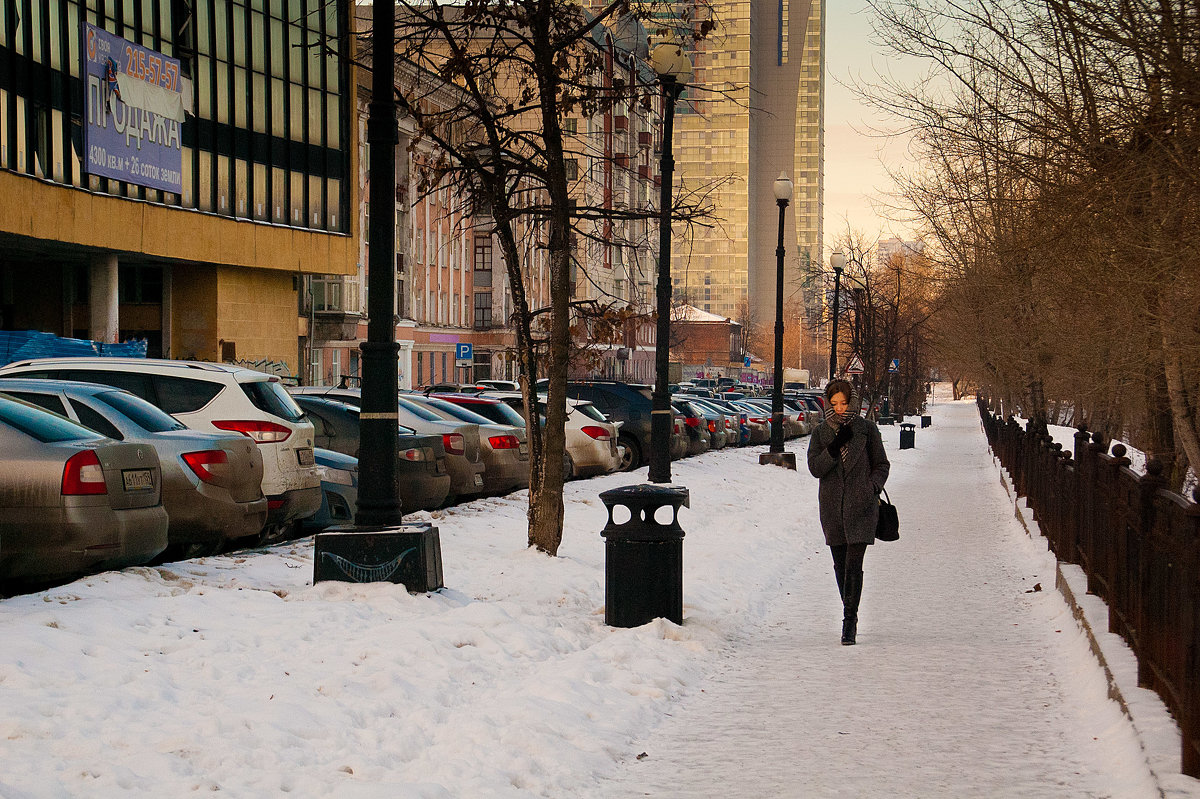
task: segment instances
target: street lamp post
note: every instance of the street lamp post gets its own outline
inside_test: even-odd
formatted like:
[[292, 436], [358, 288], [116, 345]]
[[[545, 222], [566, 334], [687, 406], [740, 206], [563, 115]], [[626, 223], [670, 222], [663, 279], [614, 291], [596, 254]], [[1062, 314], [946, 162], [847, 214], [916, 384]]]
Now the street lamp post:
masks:
[[649, 64], [659, 77], [662, 90], [664, 118], [659, 215], [659, 248], [657, 294], [657, 316], [655, 362], [656, 381], [652, 397], [651, 436], [648, 472], [649, 481], [655, 483], [670, 483], [670, 440], [673, 417], [668, 386], [671, 300], [670, 245], [671, 230], [673, 159], [672, 146], [674, 107], [692, 72], [690, 61], [679, 44], [659, 43], [650, 53]]
[[783, 454], [783, 346], [784, 324], [783, 320], [784, 230], [785, 212], [792, 195], [793, 183], [782, 171], [774, 183], [774, 192], [779, 210], [778, 231], [778, 242], [776, 252], [777, 264], [775, 310], [774, 370], [772, 400], [772, 425], [770, 447], [770, 453]]
[[833, 305], [833, 317], [829, 372], [829, 380], [833, 380], [836, 376], [838, 332], [838, 323], [840, 308], [840, 278], [845, 265], [846, 259], [843, 253], [839, 251], [831, 255], [830, 262], [835, 274], [835, 285]]
[[403, 524], [399, 497], [398, 404], [398, 344], [395, 339], [395, 301], [394, 282], [396, 210], [395, 197], [396, 171], [395, 154], [399, 139], [395, 81], [394, 9], [388, 3], [375, 3], [372, 14], [372, 92], [367, 121], [369, 155], [368, 318], [367, 340], [361, 344], [362, 358], [359, 470], [360, 478], [354, 524], [328, 528], [314, 537], [314, 583], [326, 580], [357, 582], [383, 580], [403, 584], [409, 591], [434, 591], [443, 587], [439, 531], [429, 523]]

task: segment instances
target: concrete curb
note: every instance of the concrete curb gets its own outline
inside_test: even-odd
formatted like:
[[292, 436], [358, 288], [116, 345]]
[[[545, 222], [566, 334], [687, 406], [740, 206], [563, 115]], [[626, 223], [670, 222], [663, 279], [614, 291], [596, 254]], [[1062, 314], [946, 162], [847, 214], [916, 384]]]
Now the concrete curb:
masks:
[[[1109, 697], [1115, 701], [1129, 720], [1140, 743], [1159, 794], [1164, 799], [1200, 799], [1200, 780], [1181, 774], [1182, 739], [1178, 726], [1157, 693], [1138, 686], [1136, 657], [1121, 637], [1108, 631], [1108, 607], [1098, 596], [1088, 593], [1086, 575], [1078, 565], [1064, 563], [1056, 560], [1056, 586], [1087, 638], [1092, 652], [1107, 678]], [[1005, 470], [995, 459], [1002, 487], [1013, 501], [1015, 516], [1030, 538], [1048, 543], [1023, 498], [1018, 498]]]

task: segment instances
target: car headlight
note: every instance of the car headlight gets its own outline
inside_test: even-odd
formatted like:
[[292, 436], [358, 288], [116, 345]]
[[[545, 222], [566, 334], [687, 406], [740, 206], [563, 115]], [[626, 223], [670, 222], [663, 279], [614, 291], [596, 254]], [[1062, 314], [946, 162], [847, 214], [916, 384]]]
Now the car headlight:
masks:
[[322, 467], [321, 481], [340, 485], [353, 486], [356, 484], [355, 473], [351, 471], [329, 467]]

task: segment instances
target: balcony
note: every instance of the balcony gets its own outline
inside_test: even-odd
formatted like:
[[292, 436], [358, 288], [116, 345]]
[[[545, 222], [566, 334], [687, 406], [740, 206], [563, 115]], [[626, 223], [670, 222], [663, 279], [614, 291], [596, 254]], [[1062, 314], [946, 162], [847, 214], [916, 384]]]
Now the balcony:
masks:
[[361, 283], [357, 277], [315, 277], [311, 279], [311, 308], [314, 319], [313, 340], [338, 341], [349, 341], [357, 339], [359, 322], [363, 317]]

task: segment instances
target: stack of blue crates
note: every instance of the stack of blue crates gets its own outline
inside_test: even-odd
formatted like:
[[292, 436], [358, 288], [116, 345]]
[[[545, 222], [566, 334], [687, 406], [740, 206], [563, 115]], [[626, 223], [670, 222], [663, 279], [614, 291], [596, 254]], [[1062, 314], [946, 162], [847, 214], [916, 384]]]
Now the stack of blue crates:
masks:
[[58, 357], [105, 356], [114, 357], [147, 357], [147, 343], [144, 339], [112, 344], [57, 336], [50, 332], [28, 331], [0, 331], [0, 365], [26, 359]]

